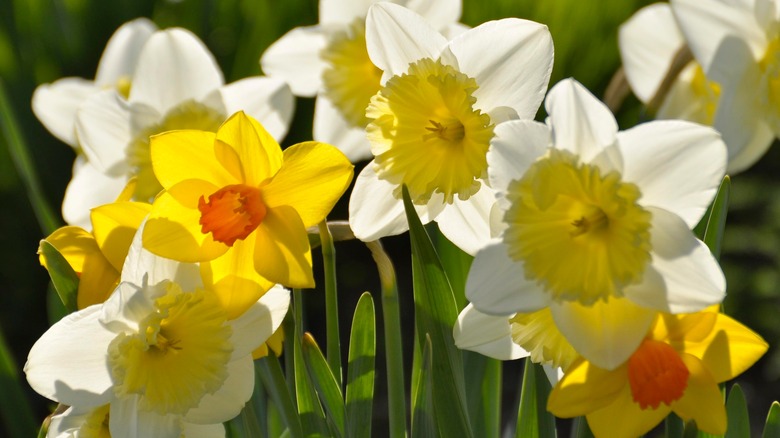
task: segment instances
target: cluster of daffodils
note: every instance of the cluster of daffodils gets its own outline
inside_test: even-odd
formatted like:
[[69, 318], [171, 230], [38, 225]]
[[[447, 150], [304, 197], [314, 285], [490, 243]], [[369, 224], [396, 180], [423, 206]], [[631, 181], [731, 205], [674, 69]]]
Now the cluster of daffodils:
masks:
[[[424, 224], [435, 220], [444, 236], [474, 258], [466, 282], [467, 305], [452, 328], [455, 345], [503, 360], [525, 357], [545, 365], [554, 386], [546, 408], [558, 417], [585, 416], [596, 436], [638, 437], [673, 412], [711, 434], [724, 434], [728, 421], [718, 385], [745, 371], [767, 350], [767, 344], [749, 329], [718, 311], [726, 292], [726, 280], [714, 255], [692, 232], [709, 207], [726, 172], [743, 170], [755, 162], [780, 132], [779, 96], [780, 20], [773, 1], [737, 3], [718, 0], [678, 0], [645, 8], [620, 29], [621, 49], [629, 82], [642, 102], [656, 102], [659, 120], [620, 131], [610, 110], [573, 78], [548, 87], [553, 64], [553, 41], [545, 25], [511, 17], [468, 28], [460, 23], [460, 1], [341, 2], [321, 0], [319, 25], [291, 30], [267, 50], [259, 62], [269, 77], [251, 77], [226, 85], [212, 55], [194, 35], [183, 29], [159, 30], [144, 18], [123, 25], [108, 42], [94, 81], [68, 78], [37, 88], [32, 100], [35, 114], [54, 135], [74, 148], [77, 156], [62, 208], [67, 225], [43, 240], [58, 251], [78, 276], [77, 310], [59, 321], [32, 347], [25, 370], [34, 390], [61, 404], [51, 420], [48, 437], [225, 436], [222, 423], [235, 417], [253, 394], [253, 358], [278, 350], [279, 328], [291, 302], [287, 288], [315, 287], [307, 228], [321, 224], [353, 181], [353, 162], [370, 159], [355, 180], [349, 201], [349, 224], [356, 238], [369, 242], [408, 231], [403, 192]], [[293, 111], [293, 95], [317, 97], [312, 141], [281, 148]], [[671, 80], [667, 73], [687, 52], [693, 55]], [[543, 101], [547, 120], [533, 121]], [[57, 262], [43, 253], [40, 262], [47, 267]]]

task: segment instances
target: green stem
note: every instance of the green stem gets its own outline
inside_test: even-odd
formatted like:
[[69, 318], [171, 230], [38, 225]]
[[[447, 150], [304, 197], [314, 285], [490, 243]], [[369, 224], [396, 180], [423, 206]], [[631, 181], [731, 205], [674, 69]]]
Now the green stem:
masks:
[[332, 237], [325, 220], [319, 224], [319, 229], [320, 235], [324, 269], [325, 287], [326, 315], [327, 361], [339, 385], [343, 385], [339, 325], [335, 257], [335, 249]]
[[371, 251], [379, 272], [382, 294], [382, 305], [385, 339], [388, 394], [389, 428], [391, 438], [403, 438], [406, 434], [406, 412], [404, 388], [404, 376], [401, 327], [397, 284], [394, 269], [391, 261], [383, 249], [379, 241], [365, 243]]

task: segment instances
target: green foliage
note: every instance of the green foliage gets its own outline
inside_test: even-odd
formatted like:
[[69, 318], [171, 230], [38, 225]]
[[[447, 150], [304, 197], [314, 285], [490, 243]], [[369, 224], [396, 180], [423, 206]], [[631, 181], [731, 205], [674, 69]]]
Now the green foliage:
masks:
[[35, 435], [38, 429], [23, 390], [23, 385], [12, 354], [4, 337], [0, 330], [0, 416], [3, 420], [8, 438], [26, 438]]
[[311, 334], [307, 333], [303, 335], [302, 346], [303, 357], [312, 383], [326, 414], [326, 419], [331, 428], [334, 437], [343, 437], [345, 432], [345, 413], [343, 396], [341, 388], [332, 371], [328, 363]]
[[554, 417], [546, 409], [548, 396], [551, 390], [551, 386], [541, 365], [536, 364], [525, 358], [525, 363], [515, 437], [520, 438], [533, 436], [545, 438], [547, 437], [554, 438], [556, 434]]
[[40, 242], [40, 251], [47, 261], [49, 275], [56, 291], [68, 313], [77, 311], [77, 296], [79, 281], [79, 277], [67, 261], [55, 247], [45, 240]]
[[359, 299], [354, 315], [351, 329], [346, 390], [346, 437], [371, 437], [371, 421], [373, 410], [374, 384], [375, 376], [376, 336], [375, 317], [373, 300], [370, 294], [366, 292]]
[[780, 436], [780, 403], [774, 401], [771, 406], [767, 416], [762, 436], [764, 438], [771, 438]]
[[744, 394], [739, 384], [734, 384], [728, 394], [726, 402], [726, 406], [728, 422], [728, 427], [724, 438], [737, 438], [750, 436], [751, 432], [747, 405]]
[[413, 394], [412, 423], [412, 430], [411, 434], [412, 438], [426, 438], [438, 436], [437, 418], [435, 414], [433, 390], [433, 349], [430, 336], [426, 335], [422, 353], [421, 364], [419, 370], [418, 384], [416, 388], [416, 393]]
[[256, 374], [262, 381], [262, 385], [275, 405], [292, 438], [302, 438], [304, 435], [301, 421], [289, 391], [277, 357], [271, 351], [267, 356], [256, 361]]

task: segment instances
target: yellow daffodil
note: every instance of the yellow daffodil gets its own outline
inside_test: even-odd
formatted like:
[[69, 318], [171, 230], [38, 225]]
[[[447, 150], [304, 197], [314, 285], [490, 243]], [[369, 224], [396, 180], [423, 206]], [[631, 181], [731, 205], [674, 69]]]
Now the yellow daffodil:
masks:
[[255, 120], [241, 112], [230, 117], [215, 133], [200, 131], [175, 131], [151, 137], [151, 156], [155, 175], [165, 189], [155, 201], [143, 236], [144, 246], [150, 251], [161, 256], [185, 262], [201, 262], [201, 273], [205, 283], [216, 291], [223, 306], [234, 316], [253, 304], [274, 282], [293, 287], [312, 287], [314, 283], [306, 228], [322, 221], [348, 186], [353, 175], [353, 167], [343, 154], [332, 146], [316, 142], [306, 142], [291, 146], [283, 152], [272, 136]]
[[636, 437], [649, 431], [672, 411], [682, 418], [695, 420], [699, 430], [718, 435], [725, 433], [727, 424], [726, 414], [718, 384], [733, 378], [746, 370], [766, 352], [768, 345], [761, 337], [733, 319], [710, 308], [709, 311], [682, 315], [660, 314], [649, 333], [626, 363], [611, 371], [604, 370], [583, 359], [576, 360], [551, 393], [548, 402], [548, 410], [560, 417], [586, 416], [589, 425], [596, 437]]

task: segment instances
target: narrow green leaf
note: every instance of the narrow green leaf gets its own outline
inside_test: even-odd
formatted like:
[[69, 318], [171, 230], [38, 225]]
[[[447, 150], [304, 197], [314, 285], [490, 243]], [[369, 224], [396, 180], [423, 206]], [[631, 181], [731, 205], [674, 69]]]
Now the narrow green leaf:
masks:
[[304, 432], [308, 436], [313, 435], [330, 436], [325, 417], [305, 363], [302, 348], [302, 299], [300, 289], [293, 289], [293, 303], [295, 328], [293, 335], [294, 375], [297, 406]]
[[371, 421], [373, 409], [376, 345], [375, 311], [372, 296], [366, 291], [359, 299], [354, 315], [351, 328], [346, 391], [346, 436], [359, 438], [371, 436]]
[[543, 369], [540, 365], [532, 363], [527, 357], [524, 364], [524, 371], [515, 437], [519, 438], [532, 436], [537, 437], [556, 437], [556, 432], [554, 418], [546, 409], [547, 401], [551, 388]]
[[573, 422], [571, 436], [573, 438], [594, 438], [593, 434], [589, 427], [589, 426], [585, 417], [576, 417]]
[[418, 380], [417, 391], [414, 395], [414, 407], [412, 413], [412, 423], [411, 438], [429, 438], [438, 436], [436, 421], [437, 417], [434, 415], [433, 376], [433, 355], [431, 337], [426, 334], [422, 355], [420, 369], [420, 374]]
[[726, 402], [726, 408], [728, 420], [728, 427], [725, 436], [727, 438], [750, 437], [750, 427], [748, 410], [746, 400], [743, 392], [738, 384], [734, 384], [728, 394]]
[[762, 438], [773, 438], [780, 437], [780, 403], [774, 401], [771, 406], [768, 413], [763, 432]]
[[415, 320], [418, 332], [418, 340], [423, 343], [421, 336], [430, 335], [432, 348], [438, 353], [432, 357], [432, 392], [435, 403], [435, 413], [443, 436], [472, 437], [472, 432], [465, 400], [465, 387], [461, 354], [454, 344], [452, 328], [457, 318], [458, 310], [449, 281], [430, 240], [418, 217], [409, 197], [408, 191], [403, 187], [403, 199], [410, 230], [415, 309]]
[[337, 436], [340, 437], [344, 436], [345, 426], [345, 414], [343, 394], [339, 385], [327, 361], [313, 337], [309, 333], [305, 333], [302, 340], [302, 349], [304, 360], [312, 382], [327, 415], [326, 419], [333, 424]]
[[259, 421], [255, 414], [255, 407], [253, 398], [250, 398], [245, 405], [240, 414], [240, 418], [243, 428], [244, 436], [261, 438], [267, 434], [262, 432]]
[[302, 438], [304, 435], [301, 420], [295, 407], [295, 405], [287, 386], [281, 367], [277, 358], [270, 350], [267, 356], [256, 361], [256, 371], [257, 375], [262, 381], [263, 387], [267, 392], [277, 409], [282, 420], [285, 424], [293, 438]]
[[34, 418], [24, 393], [17, 366], [10, 349], [1, 330], [0, 332], [0, 389], [0, 417], [5, 425], [6, 436], [10, 438], [24, 438], [35, 436], [39, 428]]
[[502, 381], [502, 362], [471, 351], [463, 351], [464, 365], [464, 375], [469, 376], [466, 382], [466, 399], [468, 403], [468, 411], [472, 424], [475, 436], [500, 436], [500, 424]]
[[664, 424], [665, 428], [665, 438], [682, 438], [684, 431], [684, 423], [682, 419], [674, 413], [670, 413], [665, 420]]
[[79, 278], [76, 273], [57, 249], [47, 241], [42, 240], [39, 247], [42, 255], [46, 258], [46, 261], [50, 278], [63, 304], [68, 312], [75, 312], [77, 309], [77, 297]]
[[9, 101], [2, 78], [0, 81], [0, 131], [8, 149], [17, 171], [25, 187], [34, 212], [43, 233], [47, 235], [59, 227], [60, 221], [46, 200], [39, 182], [40, 180], [29, 153], [28, 148], [18, 128], [19, 125], [14, 115], [13, 109]]
[[719, 260], [721, 252], [723, 236], [725, 228], [729, 201], [730, 187], [730, 177], [726, 175], [720, 185], [718, 191], [711, 207], [711, 212], [707, 221], [707, 225], [704, 234], [703, 240], [715, 257]]
[[321, 240], [325, 283], [326, 325], [327, 361], [339, 387], [342, 383], [342, 371], [340, 337], [339, 320], [338, 311], [339, 305], [337, 295], [335, 256], [336, 253], [334, 243], [327, 224], [324, 219], [318, 226]]

